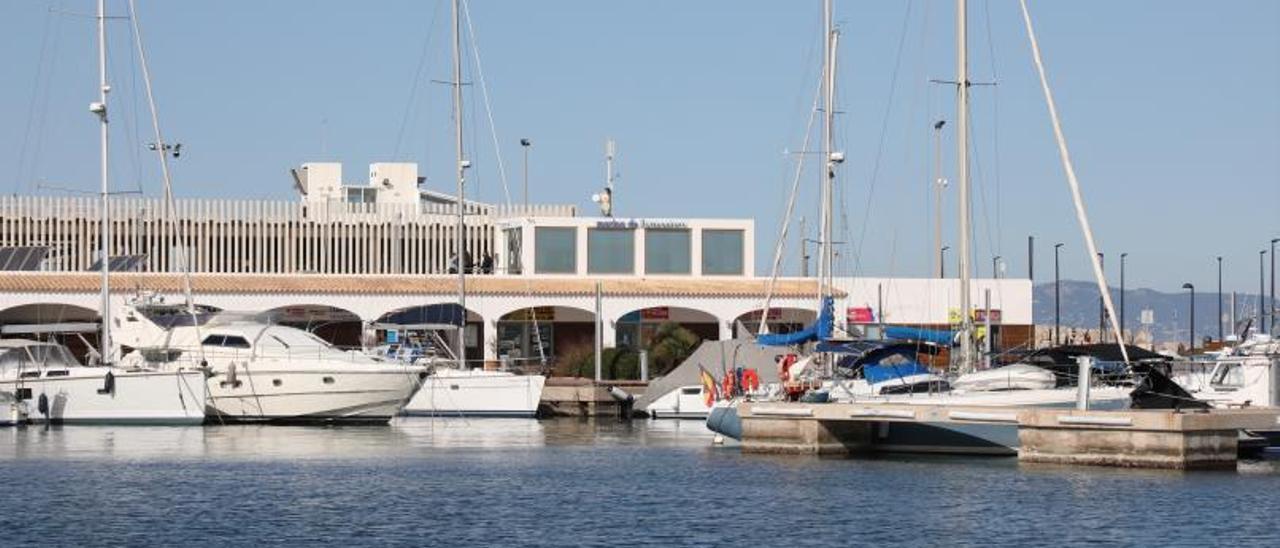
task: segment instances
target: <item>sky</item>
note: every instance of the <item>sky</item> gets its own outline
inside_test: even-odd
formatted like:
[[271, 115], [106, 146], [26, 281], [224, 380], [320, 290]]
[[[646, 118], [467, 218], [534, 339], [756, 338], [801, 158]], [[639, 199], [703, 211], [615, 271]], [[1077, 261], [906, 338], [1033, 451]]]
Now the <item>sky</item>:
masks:
[[[611, 137], [619, 144], [615, 214], [628, 217], [746, 217], [756, 220], [757, 273], [767, 276], [797, 161], [813, 157], [803, 146], [821, 60], [821, 9], [818, 0], [589, 2], [469, 0], [463, 120], [472, 178], [468, 197], [498, 203], [521, 199], [522, 138], [529, 138], [529, 184], [533, 202], [576, 204], [584, 214], [595, 214], [589, 197], [604, 184], [604, 142]], [[1224, 257], [1226, 290], [1257, 291], [1259, 253], [1280, 229], [1280, 1], [1085, 0], [1072, 2], [1031, 1], [1029, 5], [1093, 226], [1113, 284], [1118, 282], [1117, 255], [1124, 252], [1127, 286], [1175, 290], [1185, 281], [1206, 289], [1216, 285], [1216, 256]], [[138, 0], [138, 13], [165, 135], [185, 148], [174, 169], [178, 197], [296, 199], [287, 170], [307, 161], [342, 161], [347, 183], [363, 183], [369, 162], [417, 161], [432, 190], [453, 189], [450, 95], [449, 3], [440, 1], [231, 0], [216, 2]], [[839, 170], [836, 217], [840, 275], [927, 276], [932, 269], [934, 120], [949, 120], [940, 135], [943, 177], [955, 181], [954, 86], [956, 60], [954, 1], [836, 1], [839, 28], [837, 145], [848, 157]], [[1052, 281], [1053, 244], [1062, 242], [1062, 278], [1089, 279], [1088, 264], [1016, 1], [970, 0], [970, 70], [972, 86], [973, 262], [977, 275], [990, 276], [994, 256], [1002, 256], [1007, 276], [1027, 276], [1027, 236], [1036, 237], [1035, 280]], [[90, 0], [3, 0], [0, 36], [0, 192], [60, 196], [93, 193], [97, 183], [96, 120], [86, 109], [96, 97], [96, 45]], [[150, 124], [128, 20], [109, 20], [114, 190], [158, 197], [161, 187], [154, 157], [145, 154]], [[806, 164], [796, 208], [814, 239], [819, 207], [817, 173]], [[955, 184], [944, 190], [944, 246], [957, 247]], [[799, 273], [798, 223], [788, 239], [783, 274]], [[127, 14], [124, 0], [108, 0], [111, 16]]]

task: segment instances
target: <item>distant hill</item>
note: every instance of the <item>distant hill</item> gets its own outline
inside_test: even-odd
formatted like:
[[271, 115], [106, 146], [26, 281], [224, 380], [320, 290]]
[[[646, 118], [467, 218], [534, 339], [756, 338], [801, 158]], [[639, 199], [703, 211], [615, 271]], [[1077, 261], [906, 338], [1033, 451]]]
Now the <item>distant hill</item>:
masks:
[[[1186, 341], [1188, 334], [1189, 292], [1166, 293], [1149, 289], [1129, 289], [1125, 292], [1126, 330], [1141, 329], [1140, 314], [1143, 309], [1152, 309], [1154, 316], [1153, 334], [1156, 341]], [[1063, 280], [1061, 284], [1061, 322], [1064, 327], [1097, 328], [1099, 315], [1099, 293], [1094, 282]], [[1207, 335], [1216, 338], [1218, 333], [1216, 319], [1218, 308], [1216, 288], [1196, 288], [1196, 331], [1198, 339]], [[1054, 283], [1035, 284], [1033, 292], [1034, 320], [1038, 325], [1052, 325], [1054, 321]], [[1238, 321], [1254, 314], [1260, 301], [1256, 295], [1238, 295], [1236, 304]], [[1230, 316], [1230, 293], [1223, 293], [1223, 314]], [[1111, 294], [1119, 315], [1119, 292], [1117, 287], [1109, 287]], [[1230, 334], [1231, 326], [1224, 324], [1224, 328]]]

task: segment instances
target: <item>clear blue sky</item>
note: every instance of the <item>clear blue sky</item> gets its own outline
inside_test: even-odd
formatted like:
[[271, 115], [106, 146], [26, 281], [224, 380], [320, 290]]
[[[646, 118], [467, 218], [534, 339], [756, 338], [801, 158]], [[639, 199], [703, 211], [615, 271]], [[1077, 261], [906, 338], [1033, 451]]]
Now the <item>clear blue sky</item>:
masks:
[[[819, 1], [522, 2], [471, 0], [475, 32], [512, 191], [518, 196], [521, 136], [533, 139], [531, 187], [538, 201], [577, 204], [590, 213], [589, 195], [603, 183], [603, 141], [610, 135], [619, 142], [618, 214], [627, 216], [752, 217], [757, 221], [758, 271], [766, 274], [795, 157], [783, 153], [800, 149], [819, 58]], [[1258, 251], [1280, 226], [1280, 1], [1032, 1], [1032, 11], [1100, 244], [1108, 256], [1128, 251], [1129, 285], [1171, 290], [1189, 280], [1206, 289], [1215, 285], [1215, 255], [1226, 256], [1229, 288], [1256, 289]], [[430, 81], [449, 79], [447, 2], [257, 1], [189, 2], [138, 0], [165, 131], [187, 149], [175, 168], [179, 196], [292, 199], [287, 169], [305, 161], [342, 160], [348, 182], [359, 182], [370, 161], [420, 161], [433, 189], [452, 188], [448, 88]], [[849, 158], [840, 175], [846, 250], [843, 273], [919, 276], [929, 271], [931, 213], [926, 209], [931, 120], [953, 117], [952, 90], [927, 81], [954, 76], [954, 5], [953, 1], [836, 2], [841, 25], [839, 142]], [[1037, 280], [1052, 279], [1052, 242], [1065, 242], [1063, 277], [1085, 279], [1087, 267], [1016, 3], [1008, 0], [970, 1], [973, 81], [998, 81], [998, 87], [974, 87], [975, 265], [989, 276], [992, 254], [1006, 256], [1010, 274], [1026, 275], [1026, 235], [1038, 237]], [[90, 192], [96, 185], [95, 121], [85, 108], [95, 95], [95, 59], [90, 1], [6, 0], [0, 20], [0, 174], [4, 192], [67, 195], [67, 188]], [[159, 194], [154, 159], [144, 154], [147, 120], [126, 22], [113, 20], [115, 186]], [[469, 139], [476, 165], [473, 198], [503, 201], [497, 165], [477, 86], [467, 88]], [[799, 208], [811, 221], [816, 218], [816, 177], [809, 172]], [[945, 204], [947, 242], [954, 246], [954, 196]], [[947, 173], [952, 172], [953, 132], [944, 143]], [[123, 15], [125, 3], [112, 0], [109, 11]], [[798, 270], [792, 244], [787, 271]]]

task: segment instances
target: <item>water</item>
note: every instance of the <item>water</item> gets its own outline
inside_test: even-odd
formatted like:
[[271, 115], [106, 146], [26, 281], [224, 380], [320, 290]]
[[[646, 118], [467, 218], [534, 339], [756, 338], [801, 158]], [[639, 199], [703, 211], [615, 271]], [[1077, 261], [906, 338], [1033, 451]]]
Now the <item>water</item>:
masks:
[[716, 447], [700, 422], [650, 422], [403, 419], [386, 428], [327, 428], [238, 426], [202, 428], [74, 427], [0, 430], [0, 543], [6, 546], [163, 545], [655, 546], [1036, 545], [1053, 544], [1278, 545], [1280, 532], [1275, 513], [1280, 492], [1280, 461], [1247, 462], [1237, 473], [1190, 473], [1019, 465], [1014, 459], [920, 458], [832, 459], [743, 455], [734, 446]]

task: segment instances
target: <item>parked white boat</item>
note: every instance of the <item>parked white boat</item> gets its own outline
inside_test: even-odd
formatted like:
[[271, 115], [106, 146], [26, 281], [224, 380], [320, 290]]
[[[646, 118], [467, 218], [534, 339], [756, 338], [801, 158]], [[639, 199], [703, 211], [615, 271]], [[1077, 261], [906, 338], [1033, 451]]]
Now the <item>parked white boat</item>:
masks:
[[1170, 377], [1194, 397], [1219, 408], [1261, 406], [1280, 406], [1280, 342], [1267, 335], [1255, 334], [1242, 343], [1223, 351], [1214, 360], [1175, 363]]
[[150, 303], [135, 303], [126, 308], [117, 336], [122, 344], [137, 349], [122, 358], [123, 364], [163, 368], [197, 365], [208, 370], [208, 413], [210, 422], [298, 422], [385, 423], [398, 413], [419, 389], [427, 368], [388, 362], [359, 352], [338, 349], [311, 333], [299, 329], [267, 323], [252, 316], [241, 316], [205, 310], [190, 315], [181, 307]]
[[705, 419], [711, 406], [707, 404], [708, 398], [701, 385], [689, 385], [675, 388], [649, 402], [644, 410], [651, 418], [658, 419], [670, 418], [681, 419]]
[[451, 367], [437, 367], [424, 380], [422, 389], [410, 400], [403, 412], [408, 415], [490, 417], [536, 417], [546, 378], [541, 375], [519, 375], [508, 371], [462, 370]]
[[169, 424], [200, 424], [205, 418], [204, 404], [206, 395], [204, 372], [190, 368], [176, 368], [171, 370], [137, 367], [85, 366], [79, 363], [65, 347], [59, 344], [22, 339], [0, 339], [0, 390], [13, 395], [13, 401], [6, 409], [9, 421], [25, 411], [31, 421], [57, 423]]

